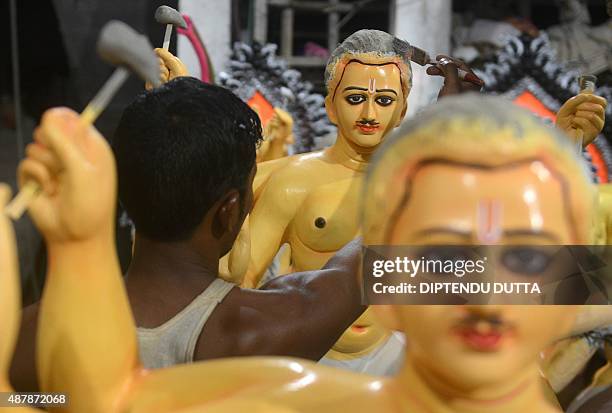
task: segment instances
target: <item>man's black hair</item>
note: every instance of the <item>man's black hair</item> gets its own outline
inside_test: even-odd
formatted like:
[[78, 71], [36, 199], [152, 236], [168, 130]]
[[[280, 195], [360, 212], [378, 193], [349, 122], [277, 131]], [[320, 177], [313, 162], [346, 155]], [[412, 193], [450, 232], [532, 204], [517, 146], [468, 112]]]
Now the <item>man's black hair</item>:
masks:
[[178, 241], [190, 238], [211, 206], [231, 189], [239, 189], [243, 199], [247, 188], [249, 175], [255, 163], [256, 148], [262, 138], [261, 124], [257, 114], [229, 90], [202, 82], [194, 78], [182, 77], [173, 80], [161, 87], [139, 95], [126, 109], [122, 116], [113, 141], [113, 148], [117, 161], [120, 201], [134, 223], [138, 233], [150, 239], [160, 241]]

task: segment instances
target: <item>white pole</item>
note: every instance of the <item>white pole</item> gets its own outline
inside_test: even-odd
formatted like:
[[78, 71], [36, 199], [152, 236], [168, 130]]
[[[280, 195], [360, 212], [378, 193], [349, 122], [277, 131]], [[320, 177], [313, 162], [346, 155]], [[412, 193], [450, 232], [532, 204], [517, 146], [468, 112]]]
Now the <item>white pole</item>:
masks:
[[163, 45], [163, 49], [168, 50], [169, 50], [170, 42], [172, 34], [173, 26], [172, 24], [167, 24], [164, 38]]

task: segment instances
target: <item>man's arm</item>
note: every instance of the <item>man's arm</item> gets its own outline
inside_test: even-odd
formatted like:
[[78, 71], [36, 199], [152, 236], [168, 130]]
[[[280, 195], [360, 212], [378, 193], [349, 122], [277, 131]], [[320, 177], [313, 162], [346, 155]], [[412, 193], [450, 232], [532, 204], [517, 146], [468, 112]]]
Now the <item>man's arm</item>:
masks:
[[[236, 356], [271, 355], [295, 357], [318, 360], [328, 351], [351, 323], [359, 317], [366, 307], [361, 304], [361, 292], [359, 282], [359, 270], [361, 257], [359, 241], [353, 241], [340, 250], [321, 270], [298, 273], [276, 278], [265, 284], [257, 291], [242, 290], [228, 296], [224, 304], [222, 325], [231, 326], [221, 338], [224, 344], [216, 343], [216, 354], [212, 354], [210, 348], [205, 345], [197, 347], [195, 357], [199, 359], [232, 355]], [[207, 342], [206, 327], [202, 334], [202, 341]]]

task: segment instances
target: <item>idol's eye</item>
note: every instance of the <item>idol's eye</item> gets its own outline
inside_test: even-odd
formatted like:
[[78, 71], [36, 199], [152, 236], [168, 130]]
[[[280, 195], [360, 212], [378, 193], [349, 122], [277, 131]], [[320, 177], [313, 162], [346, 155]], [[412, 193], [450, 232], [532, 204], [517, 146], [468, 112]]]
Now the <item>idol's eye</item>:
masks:
[[391, 105], [394, 101], [394, 99], [388, 96], [380, 96], [375, 99], [375, 100], [379, 105], [383, 106], [387, 106]]
[[354, 95], [350, 95], [345, 98], [348, 103], [352, 105], [357, 105], [366, 101], [366, 97], [360, 94], [352, 94]]
[[539, 275], [546, 270], [552, 260], [551, 254], [546, 251], [530, 247], [512, 247], [505, 250], [502, 256], [502, 263], [507, 269], [517, 274], [532, 275]]

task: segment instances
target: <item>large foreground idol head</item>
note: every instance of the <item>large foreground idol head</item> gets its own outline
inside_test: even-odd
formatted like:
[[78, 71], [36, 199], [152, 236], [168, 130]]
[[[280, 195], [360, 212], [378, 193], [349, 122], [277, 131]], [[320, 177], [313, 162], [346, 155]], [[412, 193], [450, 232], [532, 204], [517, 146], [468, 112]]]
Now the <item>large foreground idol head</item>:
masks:
[[326, 108], [331, 122], [338, 126], [340, 139], [344, 139], [359, 152], [371, 150], [380, 144], [386, 134], [399, 125], [407, 110], [407, 97], [411, 88], [412, 76], [410, 62], [401, 49], [400, 45], [405, 44], [388, 33], [376, 30], [361, 30], [351, 35], [334, 50], [328, 61], [325, 72], [325, 81], [327, 89]]
[[[595, 192], [588, 175], [569, 140], [525, 111], [500, 98], [464, 95], [450, 98], [421, 114], [415, 121], [406, 123], [380, 150], [370, 168], [364, 193], [364, 245], [460, 246], [465, 245], [526, 245], [530, 246], [588, 244], [591, 230]], [[377, 315], [390, 327], [405, 332], [409, 338], [408, 358], [428, 382], [441, 384], [464, 393], [490, 386], [502, 388], [516, 384], [522, 376], [536, 370], [536, 355], [546, 346], [568, 330], [576, 308], [572, 306], [469, 305], [461, 306], [374, 306]]]

